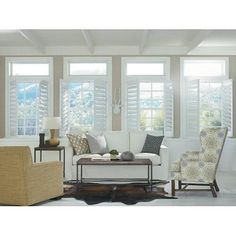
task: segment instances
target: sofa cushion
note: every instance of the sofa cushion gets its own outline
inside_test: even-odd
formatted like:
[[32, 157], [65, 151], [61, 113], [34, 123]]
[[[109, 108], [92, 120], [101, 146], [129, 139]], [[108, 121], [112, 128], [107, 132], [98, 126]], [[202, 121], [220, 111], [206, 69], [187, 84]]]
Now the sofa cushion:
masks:
[[90, 153], [89, 147], [87, 139], [82, 136], [82, 134], [66, 134], [70, 142], [73, 149], [77, 155], [83, 154]]
[[104, 135], [98, 135], [86, 134], [86, 138], [87, 138], [90, 150], [91, 153], [94, 154], [104, 154], [108, 152], [108, 149], [106, 139]]
[[119, 152], [129, 151], [129, 133], [124, 131], [107, 131], [103, 133], [105, 135], [107, 143], [109, 150], [115, 149]]
[[159, 133], [161, 132], [149, 131], [134, 131], [130, 132], [130, 151], [134, 153], [140, 153], [142, 150], [147, 134], [158, 136], [163, 135]]
[[137, 153], [136, 155], [135, 153], [135, 158], [138, 159], [146, 158], [151, 160], [154, 166], [155, 165], [160, 165], [161, 163], [161, 159], [159, 155], [152, 153]]
[[160, 154], [160, 147], [163, 140], [164, 136], [155, 136], [147, 134], [143, 147], [142, 151], [140, 152], [145, 153], [154, 153], [158, 155]]

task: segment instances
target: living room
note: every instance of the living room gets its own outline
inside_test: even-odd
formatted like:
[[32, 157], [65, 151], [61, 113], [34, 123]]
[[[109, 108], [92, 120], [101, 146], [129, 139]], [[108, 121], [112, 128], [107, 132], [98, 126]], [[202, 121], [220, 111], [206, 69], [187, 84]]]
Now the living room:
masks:
[[235, 28], [199, 27], [141, 27], [84, 27], [84, 25], [75, 27], [30, 27], [23, 24], [12, 27], [1, 27], [0, 32], [0, 147], [1, 156], [0, 206], [30, 205], [43, 207], [56, 206], [128, 206], [235, 206], [236, 182], [235, 140], [236, 130], [234, 110], [236, 102], [235, 90], [236, 64], [236, 32]]

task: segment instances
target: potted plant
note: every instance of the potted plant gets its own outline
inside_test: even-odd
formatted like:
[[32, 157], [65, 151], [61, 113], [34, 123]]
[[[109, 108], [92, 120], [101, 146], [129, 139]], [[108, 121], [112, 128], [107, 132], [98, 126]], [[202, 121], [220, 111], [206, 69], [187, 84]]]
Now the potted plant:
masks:
[[111, 159], [117, 159], [117, 155], [119, 154], [117, 150], [114, 149], [109, 152], [110, 154]]

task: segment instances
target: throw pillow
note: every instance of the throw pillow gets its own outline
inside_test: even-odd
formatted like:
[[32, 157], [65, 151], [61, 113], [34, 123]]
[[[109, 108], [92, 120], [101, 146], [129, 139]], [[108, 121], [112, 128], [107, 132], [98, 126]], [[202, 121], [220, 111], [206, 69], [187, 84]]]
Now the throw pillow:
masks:
[[86, 138], [87, 138], [90, 150], [92, 154], [100, 154], [102, 155], [108, 152], [109, 152], [107, 145], [107, 143], [104, 135], [95, 135], [97, 136], [90, 134], [86, 134]]
[[163, 140], [164, 136], [155, 136], [147, 134], [143, 148], [141, 152], [144, 153], [156, 153], [154, 154], [160, 155], [160, 147]]
[[75, 151], [76, 155], [87, 154], [85, 153], [90, 153], [89, 147], [87, 139], [82, 136], [84, 135], [79, 134], [75, 135], [77, 134], [66, 134], [71, 144], [74, 151]]

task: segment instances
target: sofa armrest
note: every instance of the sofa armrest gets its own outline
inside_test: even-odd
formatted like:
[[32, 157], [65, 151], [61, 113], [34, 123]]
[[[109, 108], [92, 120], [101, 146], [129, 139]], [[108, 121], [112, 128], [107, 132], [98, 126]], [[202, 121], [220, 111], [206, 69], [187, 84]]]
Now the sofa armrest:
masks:
[[59, 196], [63, 194], [63, 162], [57, 161], [52, 161], [48, 162], [43, 162], [35, 164], [34, 164], [30, 167], [26, 176], [27, 189], [28, 195], [28, 202], [31, 204]]
[[161, 145], [160, 148], [160, 153], [161, 165], [169, 171], [169, 150], [167, 146], [163, 145]]

